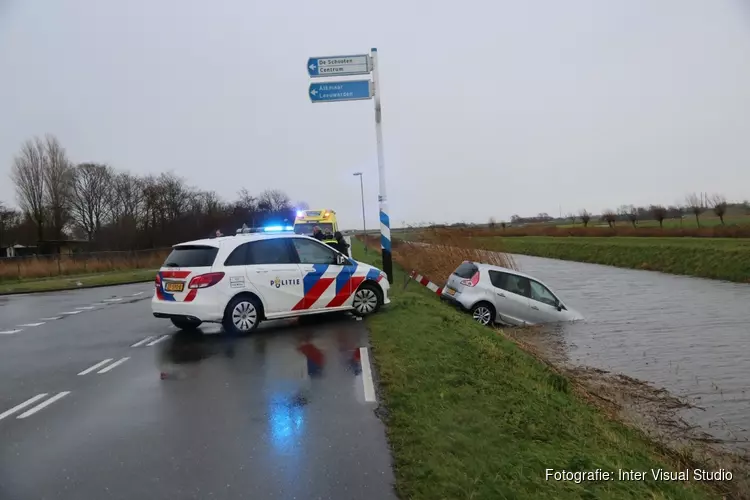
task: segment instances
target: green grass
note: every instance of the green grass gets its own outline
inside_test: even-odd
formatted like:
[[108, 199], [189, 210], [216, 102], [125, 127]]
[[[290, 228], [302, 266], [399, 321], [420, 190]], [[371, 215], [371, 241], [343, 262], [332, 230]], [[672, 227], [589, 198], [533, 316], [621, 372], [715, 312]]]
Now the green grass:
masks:
[[741, 282], [750, 282], [750, 239], [720, 238], [697, 238], [585, 237], [515, 237], [509, 238], [490, 237], [475, 239], [480, 247], [490, 249], [501, 249], [507, 252], [629, 268], [646, 269], [670, 273]]
[[11, 282], [7, 281], [0, 283], [0, 295], [18, 293], [41, 292], [67, 290], [112, 285], [153, 281], [157, 270], [137, 269], [135, 270], [74, 276], [59, 277]]
[[[618, 469], [649, 470], [654, 467], [675, 470], [640, 433], [608, 419], [573, 393], [569, 382], [489, 328], [479, 326], [468, 317], [439, 302], [435, 294], [413, 282], [403, 291], [404, 272], [396, 267], [390, 306], [367, 320], [386, 416], [387, 433], [393, 451], [397, 491], [402, 499], [528, 499], [719, 498], [699, 484], [644, 481], [586, 481], [581, 483], [545, 481], [545, 468], [590, 471], [600, 468], [616, 473]], [[380, 265], [372, 251], [365, 256], [361, 242], [352, 240], [354, 258]]]

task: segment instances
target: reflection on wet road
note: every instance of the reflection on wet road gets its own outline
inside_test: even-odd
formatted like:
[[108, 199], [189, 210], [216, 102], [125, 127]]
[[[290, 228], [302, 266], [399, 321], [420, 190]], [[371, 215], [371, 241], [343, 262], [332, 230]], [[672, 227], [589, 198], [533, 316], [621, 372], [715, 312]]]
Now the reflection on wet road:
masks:
[[750, 302], [750, 286], [746, 285], [673, 275], [518, 255], [513, 255], [521, 270], [543, 280], [559, 293], [563, 299], [586, 317], [586, 322], [565, 325], [562, 334], [572, 361], [625, 374], [664, 387], [674, 394], [686, 397], [705, 410], [691, 410], [685, 417], [719, 438], [737, 442], [739, 449], [750, 449], [750, 329], [748, 321], [748, 306]]
[[[91, 310], [0, 338], [0, 497], [4, 500], [105, 498], [223, 499], [246, 498], [394, 498], [390, 458], [383, 425], [375, 414], [376, 403], [366, 401], [361, 353], [368, 341], [364, 324], [346, 315], [308, 318], [302, 321], [268, 322], [251, 336], [231, 339], [211, 325], [197, 333], [177, 332], [170, 323], [152, 318], [147, 301], [122, 302], [109, 307]], [[34, 303], [26, 303], [23, 310], [34, 310]]]

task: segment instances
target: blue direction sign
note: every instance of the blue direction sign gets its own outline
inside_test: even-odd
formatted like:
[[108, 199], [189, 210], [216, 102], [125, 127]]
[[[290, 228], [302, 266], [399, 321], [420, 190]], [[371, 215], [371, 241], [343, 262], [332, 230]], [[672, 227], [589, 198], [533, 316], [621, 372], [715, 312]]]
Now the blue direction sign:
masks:
[[363, 55], [339, 56], [323, 57], [312, 57], [307, 60], [307, 70], [310, 77], [326, 77], [365, 74], [372, 72], [370, 55], [365, 54]]
[[350, 81], [338, 81], [322, 83], [311, 83], [309, 87], [309, 97], [313, 103], [322, 102], [331, 102], [370, 99], [373, 96], [371, 80], [352, 80]]

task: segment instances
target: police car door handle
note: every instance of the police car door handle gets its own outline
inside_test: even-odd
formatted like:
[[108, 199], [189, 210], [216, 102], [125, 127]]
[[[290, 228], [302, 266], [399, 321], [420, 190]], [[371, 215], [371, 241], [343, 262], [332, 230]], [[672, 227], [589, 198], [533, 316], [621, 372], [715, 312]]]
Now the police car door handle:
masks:
[[267, 273], [270, 271], [266, 270], [258, 269], [257, 268], [256, 273]]

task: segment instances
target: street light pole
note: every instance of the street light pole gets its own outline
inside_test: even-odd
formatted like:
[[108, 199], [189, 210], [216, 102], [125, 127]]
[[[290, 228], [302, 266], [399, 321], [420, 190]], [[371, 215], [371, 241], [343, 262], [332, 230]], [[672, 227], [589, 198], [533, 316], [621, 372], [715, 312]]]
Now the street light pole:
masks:
[[363, 172], [357, 172], [352, 175], [359, 176], [360, 180], [361, 194], [362, 212], [363, 218], [363, 237], [365, 241], [365, 253], [367, 253], [367, 243], [366, 245], [367, 231], [366, 227], [365, 208], [364, 196], [363, 185]]

